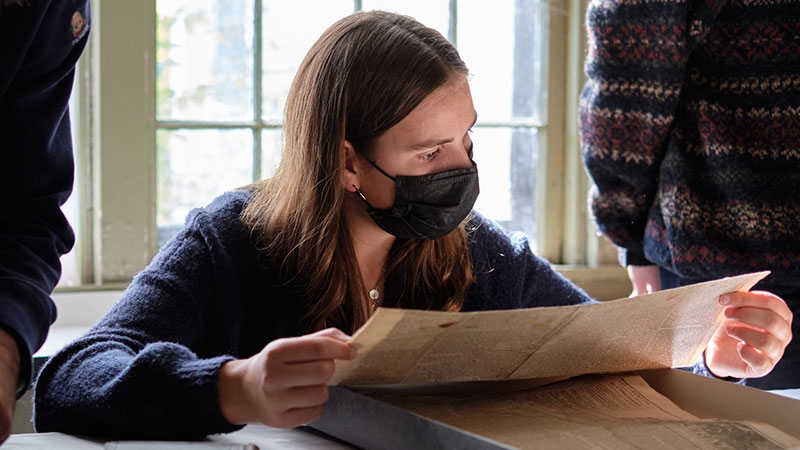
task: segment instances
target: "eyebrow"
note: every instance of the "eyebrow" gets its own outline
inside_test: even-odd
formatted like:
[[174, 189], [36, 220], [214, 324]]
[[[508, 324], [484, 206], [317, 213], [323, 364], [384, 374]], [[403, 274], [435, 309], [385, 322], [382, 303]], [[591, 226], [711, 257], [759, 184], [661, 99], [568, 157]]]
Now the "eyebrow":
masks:
[[[410, 150], [423, 149], [432, 148], [449, 143], [454, 141], [454, 138], [449, 138], [445, 139], [438, 140], [434, 139], [425, 141], [415, 144], [409, 147]], [[478, 116], [476, 112], [474, 119], [472, 123], [469, 127], [469, 129], [473, 128], [477, 122]]]

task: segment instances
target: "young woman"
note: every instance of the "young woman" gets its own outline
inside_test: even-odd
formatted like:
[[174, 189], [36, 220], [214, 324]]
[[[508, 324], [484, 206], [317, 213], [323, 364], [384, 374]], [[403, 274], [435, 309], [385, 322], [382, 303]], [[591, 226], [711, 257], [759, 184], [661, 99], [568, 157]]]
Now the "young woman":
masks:
[[[383, 12], [355, 13], [333, 25], [313, 46], [295, 77], [286, 107], [284, 156], [275, 177], [221, 197], [189, 216], [185, 229], [163, 248], [148, 267], [134, 279], [121, 301], [88, 333], [55, 355], [41, 371], [35, 401], [37, 430], [138, 438], [189, 438], [234, 430], [251, 421], [287, 428], [312, 421], [321, 414], [335, 360], [355, 357], [346, 336], [364, 323], [377, 306], [463, 311], [573, 304], [592, 300], [531, 253], [524, 237], [507, 234], [490, 221], [471, 210], [478, 192], [477, 165], [473, 162], [470, 129], [476, 121], [465, 65], [454, 48], [439, 34], [409, 18]], [[780, 299], [768, 294], [732, 294], [725, 325], [706, 354], [709, 369], [720, 376], [758, 375], [771, 369], [789, 338], [788, 312]]]

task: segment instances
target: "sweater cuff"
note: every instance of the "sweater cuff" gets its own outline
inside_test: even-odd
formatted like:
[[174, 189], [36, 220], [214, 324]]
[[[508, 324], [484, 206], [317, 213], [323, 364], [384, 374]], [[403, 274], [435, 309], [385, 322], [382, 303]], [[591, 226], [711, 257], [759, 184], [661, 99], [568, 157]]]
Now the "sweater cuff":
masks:
[[632, 266], [650, 266], [654, 264], [645, 257], [643, 248], [641, 245], [629, 248], [618, 247], [618, 261], [623, 267]]
[[[221, 356], [216, 358], [198, 360], [184, 365], [178, 370], [177, 375], [187, 381], [189, 389], [192, 393], [181, 398], [178, 414], [191, 419], [192, 424], [184, 432], [186, 436], [191, 436], [195, 430], [213, 430], [212, 433], [229, 433], [240, 429], [244, 426], [231, 424], [224, 418], [218, 402], [217, 378], [221, 367], [225, 362], [235, 359], [229, 356]], [[210, 433], [200, 433], [206, 435]]]
[[705, 358], [705, 352], [703, 352], [701, 357], [693, 367], [685, 369], [688, 371], [695, 374], [703, 376], [717, 379], [725, 381], [742, 385], [746, 385], [746, 378], [724, 377], [719, 377], [715, 375], [708, 369]]
[[20, 358], [18, 384], [16, 394], [17, 399], [21, 398], [32, 384], [33, 374], [33, 355], [28, 351], [28, 347], [24, 343], [19, 335], [12, 330], [7, 330], [16, 340]]
[[48, 294], [42, 290], [22, 282], [4, 280], [3, 285], [0, 289], [0, 326], [15, 339], [19, 353], [20, 361], [19, 381], [17, 389], [18, 399], [30, 387], [33, 376], [32, 356], [41, 347], [56, 316], [55, 306]]

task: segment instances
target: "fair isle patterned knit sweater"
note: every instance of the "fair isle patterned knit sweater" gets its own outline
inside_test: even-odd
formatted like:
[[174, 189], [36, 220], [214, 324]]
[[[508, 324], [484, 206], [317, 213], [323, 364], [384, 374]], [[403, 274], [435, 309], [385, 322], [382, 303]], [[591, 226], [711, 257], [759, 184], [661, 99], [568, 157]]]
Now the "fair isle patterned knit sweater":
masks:
[[586, 70], [589, 80], [581, 96], [580, 118], [582, 150], [587, 170], [596, 183], [589, 201], [600, 231], [619, 247], [623, 265], [657, 265], [687, 279], [708, 279], [765, 269], [773, 271], [767, 285], [786, 286], [800, 284], [800, 0], [593, 0], [587, 15], [590, 45]]

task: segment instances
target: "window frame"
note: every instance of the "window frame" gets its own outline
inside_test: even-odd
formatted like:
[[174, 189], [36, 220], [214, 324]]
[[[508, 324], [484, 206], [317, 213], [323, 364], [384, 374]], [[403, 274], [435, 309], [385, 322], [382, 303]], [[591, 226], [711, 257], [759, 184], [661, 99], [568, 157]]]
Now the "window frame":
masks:
[[[79, 67], [79, 86], [76, 90], [85, 123], [80, 124], [77, 150], [81, 162], [76, 192], [80, 197], [80, 234], [77, 247], [82, 281], [81, 286], [58, 288], [63, 291], [122, 288], [150, 262], [158, 247], [158, 233], [156, 225], [156, 139], [155, 68], [156, 0], [93, 0], [93, 27], [89, 45]], [[587, 0], [552, 0], [550, 4], [547, 84], [549, 88], [547, 123], [539, 130], [541, 141], [537, 178], [541, 180], [536, 192], [536, 216], [543, 219], [536, 226], [537, 253], [582, 286], [593, 286], [589, 293], [600, 298], [617, 298], [631, 291], [623, 270], [607, 257], [609, 244], [598, 238], [586, 208], [586, 193], [590, 184], [583, 168], [577, 132], [577, 103], [583, 80], [583, 62], [586, 38], [583, 24]]]

